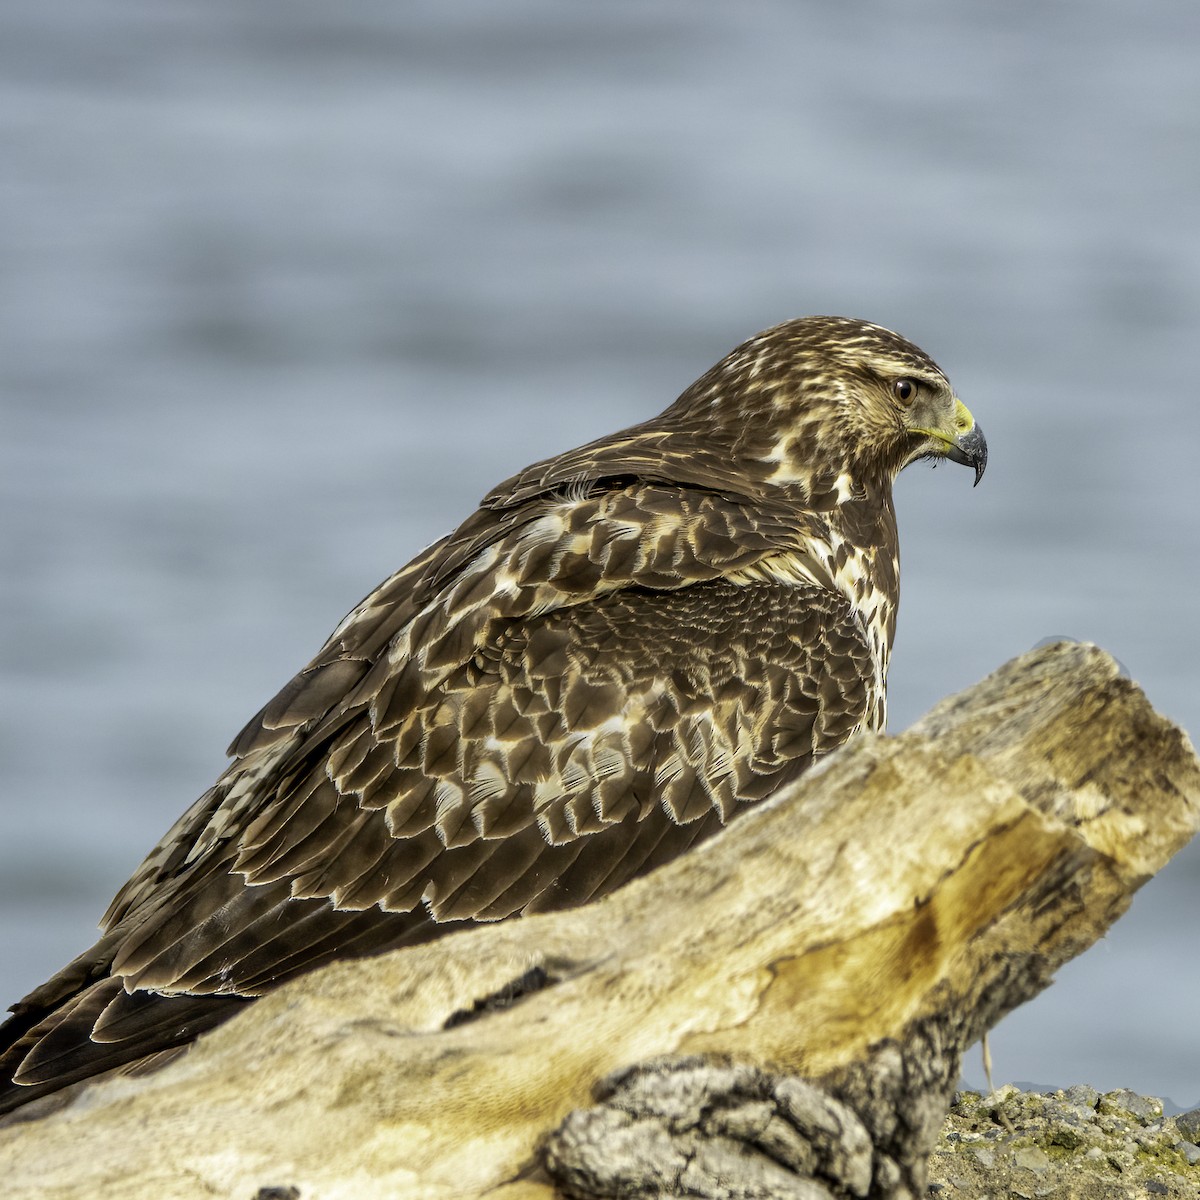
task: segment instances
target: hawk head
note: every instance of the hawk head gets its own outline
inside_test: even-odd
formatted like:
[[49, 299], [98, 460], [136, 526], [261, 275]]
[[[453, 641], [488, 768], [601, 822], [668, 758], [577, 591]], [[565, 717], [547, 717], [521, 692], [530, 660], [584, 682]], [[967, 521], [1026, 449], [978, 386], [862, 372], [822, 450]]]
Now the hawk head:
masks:
[[901, 468], [921, 458], [944, 458], [973, 467], [977, 484], [988, 461], [986, 442], [971, 413], [955, 394], [944, 372], [920, 348], [888, 329], [856, 319], [819, 316], [791, 320], [760, 333], [733, 350], [683, 394], [668, 413], [685, 424], [719, 426], [744, 470], [768, 484], [799, 485], [810, 498], [832, 494], [842, 497], [875, 483], [890, 485]]
[[986, 443], [970, 412], [956, 397], [945, 374], [923, 351], [896, 333], [857, 319], [815, 316], [786, 321], [743, 342], [685, 390], [669, 408], [652, 419], [531, 466], [497, 487], [481, 502], [486, 510], [505, 508], [566, 488], [586, 491], [629, 479], [700, 487], [759, 502], [782, 492], [788, 503], [811, 512], [825, 512], [850, 500], [871, 500], [871, 509], [890, 510], [891, 483], [903, 467], [920, 458], [945, 458], [974, 467], [977, 483], [987, 462]]

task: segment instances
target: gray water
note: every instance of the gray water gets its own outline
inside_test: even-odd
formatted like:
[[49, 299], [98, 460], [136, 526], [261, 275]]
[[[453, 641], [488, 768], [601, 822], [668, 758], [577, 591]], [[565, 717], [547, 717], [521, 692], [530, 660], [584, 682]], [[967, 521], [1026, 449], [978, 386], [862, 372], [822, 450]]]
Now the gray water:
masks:
[[[742, 337], [788, 316], [827, 311], [863, 316], [904, 331], [941, 362], [988, 433], [992, 464], [978, 491], [961, 468], [912, 469], [898, 484], [905, 587], [890, 689], [893, 730], [1050, 634], [1097, 641], [1120, 657], [1163, 713], [1199, 731], [1196, 337], [1200, 324], [1200, 6], [1173, 2], [722, 4], [692, 0], [358, 2], [340, 6], [241, 0], [8, 0], [0, 12], [0, 344], [2, 555], [0, 566], [0, 999], [13, 1001], [89, 943], [109, 897], [169, 823], [221, 770], [225, 743], [371, 586], [465, 514], [492, 484], [529, 461], [654, 413]], [[1108, 939], [1063, 971], [1054, 987], [1006, 1021], [992, 1039], [998, 1078], [1128, 1087], [1200, 1102], [1200, 1028], [1195, 1019], [1200, 856], [1195, 847], [1147, 887]]]

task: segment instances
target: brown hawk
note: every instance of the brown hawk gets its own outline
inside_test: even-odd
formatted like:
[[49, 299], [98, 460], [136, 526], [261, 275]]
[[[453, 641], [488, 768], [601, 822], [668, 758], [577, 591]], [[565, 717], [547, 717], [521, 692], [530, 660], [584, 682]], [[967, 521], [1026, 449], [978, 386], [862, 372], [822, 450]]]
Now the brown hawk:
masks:
[[936, 363], [898, 334], [858, 320], [816, 316], [782, 323], [737, 347], [656, 418], [527, 468], [486, 495], [475, 514], [378, 587], [342, 621], [321, 651], [236, 737], [230, 767], [170, 830], [112, 902], [98, 943], [19, 1003], [0, 1032], [0, 1110], [184, 1044], [272, 987], [337, 957], [368, 955], [435, 938], [457, 925], [582, 904], [675, 857], [863, 729], [881, 729], [898, 591], [898, 545], [891, 486], [898, 471], [918, 458], [948, 458], [984, 473], [986, 442]]

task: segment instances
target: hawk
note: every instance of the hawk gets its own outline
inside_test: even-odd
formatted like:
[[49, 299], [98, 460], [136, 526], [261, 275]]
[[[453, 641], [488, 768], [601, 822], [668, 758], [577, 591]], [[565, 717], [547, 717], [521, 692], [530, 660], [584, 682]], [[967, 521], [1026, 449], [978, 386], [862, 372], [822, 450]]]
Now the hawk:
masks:
[[338, 957], [366, 956], [435, 938], [460, 925], [583, 904], [683, 853], [862, 730], [882, 729], [898, 592], [898, 542], [891, 487], [899, 470], [919, 458], [946, 458], [984, 473], [986, 441], [939, 366], [909, 341], [877, 325], [840, 317], [809, 317], [781, 323], [738, 346], [655, 418], [529, 467], [492, 490], [462, 524], [380, 585], [343, 620], [317, 655], [245, 727], [230, 746], [231, 766], [169, 831], [112, 901], [99, 942], [16, 1005], [0, 1033], [0, 1111], [112, 1069], [159, 1059], [283, 982]]

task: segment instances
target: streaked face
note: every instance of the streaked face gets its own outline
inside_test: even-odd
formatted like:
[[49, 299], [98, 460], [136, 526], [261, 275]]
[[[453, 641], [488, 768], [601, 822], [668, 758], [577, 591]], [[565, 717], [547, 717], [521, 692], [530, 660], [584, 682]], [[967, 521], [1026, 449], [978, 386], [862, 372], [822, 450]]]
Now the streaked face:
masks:
[[927, 354], [903, 337], [880, 326], [847, 318], [817, 317], [786, 323], [746, 344], [770, 346], [776, 368], [790, 358], [792, 371], [779, 371], [775, 401], [784, 416], [770, 455], [779, 464], [774, 477], [802, 479], [811, 469], [818, 453], [840, 458], [852, 477], [873, 464], [891, 478], [910, 463], [922, 458], [946, 458], [975, 467], [977, 483], [986, 465], [986, 444], [971, 413], [957, 397], [946, 375]]

